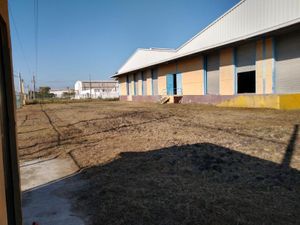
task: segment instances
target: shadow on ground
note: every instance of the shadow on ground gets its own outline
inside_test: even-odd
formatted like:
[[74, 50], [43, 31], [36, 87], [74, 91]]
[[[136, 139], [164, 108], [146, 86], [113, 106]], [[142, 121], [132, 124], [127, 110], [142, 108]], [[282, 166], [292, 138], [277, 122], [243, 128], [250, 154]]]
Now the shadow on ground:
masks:
[[[291, 168], [286, 164], [290, 159], [294, 148], [289, 145], [287, 149], [288, 156], [282, 165], [249, 156], [227, 148], [208, 143], [201, 143], [192, 145], [177, 146], [146, 152], [131, 152], [121, 153], [117, 159], [108, 164], [87, 169], [72, 177], [33, 191], [23, 193], [24, 203], [24, 213], [27, 224], [34, 219], [42, 224], [44, 220], [49, 222], [53, 218], [57, 217], [61, 214], [59, 207], [50, 207], [52, 196], [66, 200], [70, 207], [70, 216], [76, 216], [89, 225], [99, 224], [108, 225], [144, 225], [157, 224], [162, 225], [215, 224], [220, 225], [251, 224], [255, 225], [266, 224], [280, 224], [284, 225], [300, 223], [300, 171]], [[31, 208], [37, 209], [40, 201], [48, 206], [47, 210], [36, 212]], [[68, 224], [67, 221], [54, 224]], [[39, 195], [45, 196], [40, 200]]]

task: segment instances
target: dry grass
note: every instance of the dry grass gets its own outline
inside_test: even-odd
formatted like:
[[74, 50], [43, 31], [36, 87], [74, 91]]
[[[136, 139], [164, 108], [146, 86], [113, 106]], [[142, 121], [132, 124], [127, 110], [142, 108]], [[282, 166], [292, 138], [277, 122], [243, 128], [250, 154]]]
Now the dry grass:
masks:
[[18, 111], [18, 126], [20, 153], [20, 161], [26, 161], [40, 158], [63, 157], [69, 153], [85, 171], [75, 177], [87, 183], [76, 191], [65, 191], [74, 202], [74, 210], [83, 215], [88, 224], [160, 224], [165, 225], [190, 224], [297, 224], [300, 220], [300, 150], [298, 140], [297, 126], [300, 122], [300, 111], [286, 111], [218, 108], [198, 105], [166, 105], [111, 102], [93, 102], [89, 103], [38, 105], [27, 106]]

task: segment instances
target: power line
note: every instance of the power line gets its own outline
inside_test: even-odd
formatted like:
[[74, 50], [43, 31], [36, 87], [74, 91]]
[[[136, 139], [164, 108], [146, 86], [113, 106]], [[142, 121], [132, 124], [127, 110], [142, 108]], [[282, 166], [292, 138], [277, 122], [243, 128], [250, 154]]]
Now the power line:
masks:
[[39, 25], [39, 9], [38, 0], [34, 0], [34, 29], [35, 45], [35, 79], [37, 79], [38, 73], [38, 37], [39, 29], [38, 31]]
[[12, 11], [10, 4], [7, 6], [9, 6], [9, 10], [11, 17], [13, 26], [17, 37], [18, 43], [19, 43], [23, 58], [24, 58], [24, 61], [27, 66], [29, 74], [31, 74], [31, 70], [32, 71], [25, 53], [21, 39], [18, 31], [17, 27]]
[[51, 83], [63, 83], [70, 82], [74, 82], [77, 80], [40, 80], [40, 82]]
[[36, 79], [34, 75], [33, 76], [33, 81], [32, 79], [33, 85], [33, 99], [35, 99], [36, 95], [35, 97], [36, 89]]
[[90, 98], [92, 98], [92, 93], [91, 82], [92, 84], [91, 79], [91, 74], [89, 74], [89, 79], [90, 93]]

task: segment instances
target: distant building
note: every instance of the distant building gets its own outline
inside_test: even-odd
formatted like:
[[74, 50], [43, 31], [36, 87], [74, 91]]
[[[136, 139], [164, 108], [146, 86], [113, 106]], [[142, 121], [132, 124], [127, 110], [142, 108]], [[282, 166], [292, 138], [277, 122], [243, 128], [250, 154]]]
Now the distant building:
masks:
[[95, 98], [109, 99], [118, 98], [119, 96], [119, 86], [117, 81], [111, 80], [102, 81], [77, 81], [75, 84], [75, 99], [81, 99], [90, 98], [97, 99]]
[[72, 94], [70, 93], [74, 92], [74, 90], [67, 88], [64, 89], [50, 89], [49, 93], [52, 94], [54, 94], [56, 98], [61, 98], [65, 97], [64, 93]]

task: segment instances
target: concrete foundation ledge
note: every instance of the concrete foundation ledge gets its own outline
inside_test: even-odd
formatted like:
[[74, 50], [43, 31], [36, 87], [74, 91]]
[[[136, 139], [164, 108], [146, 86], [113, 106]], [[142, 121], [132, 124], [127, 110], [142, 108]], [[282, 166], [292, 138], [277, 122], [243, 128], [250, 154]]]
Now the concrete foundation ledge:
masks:
[[272, 94], [268, 95], [235, 95], [232, 99], [224, 101], [218, 104], [217, 105], [217, 106], [224, 107], [230, 107], [251, 108], [263, 108], [280, 109], [287, 110], [296, 109], [300, 109], [300, 94], [287, 94], [281, 95]]
[[227, 100], [233, 99], [236, 96], [230, 95], [186, 95], [182, 96], [179, 103], [187, 104], [188, 103], [192, 103], [209, 104], [216, 105]]
[[132, 101], [141, 102], [159, 102], [161, 96], [132, 96]]
[[120, 101], [127, 101], [144, 102], [159, 102], [161, 96], [135, 96], [129, 95], [131, 96], [120, 96]]
[[[298, 94], [273, 94], [259, 95], [255, 94], [235, 95], [194, 95], [174, 96], [172, 103], [182, 103], [184, 104], [191, 103], [210, 104], [222, 107], [227, 107], [250, 108], [260, 108], [281, 109], [285, 110], [300, 109], [300, 93]], [[120, 101], [125, 101], [148, 102], [159, 102], [161, 96], [120, 96]]]
[[280, 104], [279, 107], [280, 109], [289, 110], [296, 109], [300, 109], [300, 94], [287, 94], [285, 95], [279, 95], [280, 101], [279, 99]]
[[128, 101], [128, 96], [123, 96], [125, 95], [119, 97], [120, 102], [121, 101]]

